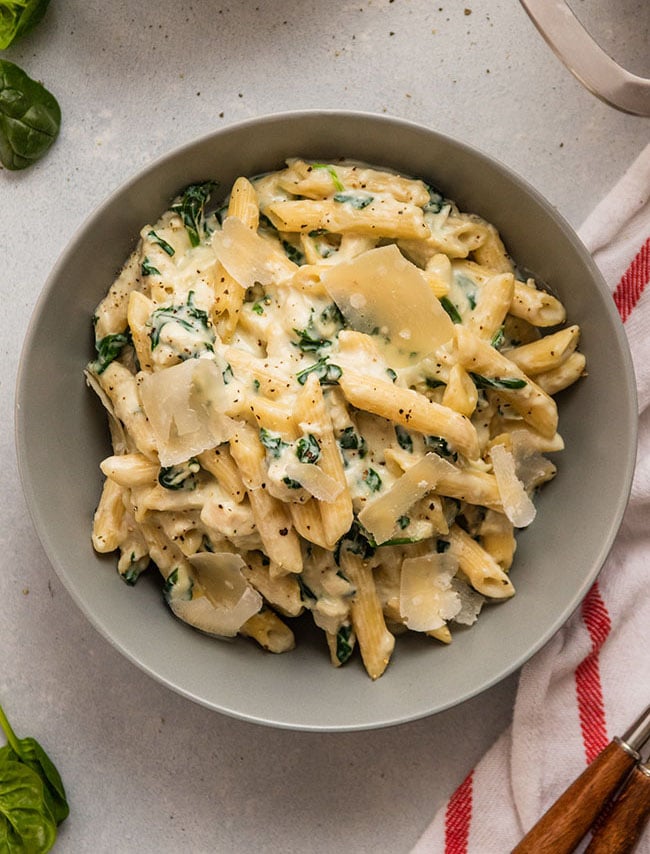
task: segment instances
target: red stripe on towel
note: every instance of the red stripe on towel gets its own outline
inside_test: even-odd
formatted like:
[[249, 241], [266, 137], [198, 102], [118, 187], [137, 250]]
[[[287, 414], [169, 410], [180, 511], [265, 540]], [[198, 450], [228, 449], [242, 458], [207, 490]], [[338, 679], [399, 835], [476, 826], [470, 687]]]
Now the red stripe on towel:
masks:
[[446, 808], [445, 821], [445, 854], [467, 854], [473, 797], [473, 772], [472, 770], [451, 797]]
[[597, 581], [592, 587], [583, 602], [581, 610], [582, 618], [591, 640], [591, 650], [576, 669], [575, 678], [579, 717], [586, 760], [588, 764], [607, 746], [608, 740], [599, 665], [599, 652], [611, 629], [611, 621], [606, 607], [600, 593]]
[[613, 298], [623, 322], [627, 320], [650, 280], [650, 238], [648, 238], [642, 246], [618, 284], [613, 294]]

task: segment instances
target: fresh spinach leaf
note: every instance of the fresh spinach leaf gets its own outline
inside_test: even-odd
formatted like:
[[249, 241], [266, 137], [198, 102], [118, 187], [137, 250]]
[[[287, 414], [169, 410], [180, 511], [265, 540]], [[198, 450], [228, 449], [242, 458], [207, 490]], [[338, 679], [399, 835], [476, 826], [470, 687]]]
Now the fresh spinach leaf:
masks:
[[57, 836], [57, 825], [45, 803], [43, 782], [37, 773], [23, 763], [4, 754], [0, 758], [0, 850], [20, 854], [40, 854], [51, 850]]
[[35, 28], [45, 14], [50, 0], [5, 0], [0, 3], [0, 49], [6, 49], [17, 39], [25, 35]]
[[7, 739], [7, 743], [0, 751], [0, 849], [19, 852], [45, 852], [50, 850], [56, 838], [56, 827], [69, 815], [69, 807], [61, 778], [56, 768], [42, 746], [32, 737], [18, 738], [0, 705], [0, 725]]
[[21, 170], [31, 165], [45, 155], [58, 136], [61, 122], [61, 110], [55, 97], [40, 83], [32, 79], [18, 66], [6, 60], [0, 60], [0, 161], [8, 170]]

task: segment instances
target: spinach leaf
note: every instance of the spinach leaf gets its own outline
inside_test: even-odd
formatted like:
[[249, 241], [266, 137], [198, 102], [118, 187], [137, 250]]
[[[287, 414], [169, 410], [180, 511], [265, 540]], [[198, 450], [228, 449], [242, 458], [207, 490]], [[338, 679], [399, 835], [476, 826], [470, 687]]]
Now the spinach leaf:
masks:
[[188, 234], [191, 246], [198, 246], [205, 229], [205, 206], [212, 193], [218, 184], [214, 180], [201, 183], [195, 183], [188, 185], [177, 200], [172, 204], [170, 209], [178, 214], [181, 218]]
[[0, 60], [0, 161], [7, 169], [18, 170], [26, 168], [44, 156], [58, 136], [61, 120], [61, 111], [56, 98], [38, 82], [29, 77], [20, 67], [6, 60]]
[[336, 636], [336, 657], [340, 664], [346, 663], [349, 659], [353, 651], [353, 643], [352, 626], [349, 624], [344, 624], [339, 629]]
[[[207, 312], [197, 307], [194, 303], [194, 291], [189, 291], [186, 304], [166, 306], [155, 310], [151, 315], [150, 321], [152, 328], [150, 333], [151, 347], [153, 351], [160, 343], [161, 332], [164, 326], [169, 323], [174, 323], [180, 326], [185, 331], [193, 334], [196, 340], [194, 348], [194, 354], [205, 350], [212, 351], [215, 338]], [[190, 355], [189, 348], [185, 348], [184, 358]]]
[[457, 324], [462, 323], [462, 318], [457, 308], [453, 302], [447, 297], [444, 296], [440, 298], [440, 302], [443, 308], [449, 316], [453, 323]]
[[426, 447], [433, 449], [434, 452], [440, 456], [449, 458], [456, 462], [458, 454], [451, 451], [447, 442], [443, 437], [432, 435], [426, 435], [424, 438], [424, 443]]
[[318, 379], [321, 385], [332, 385], [337, 383], [342, 374], [342, 369], [337, 365], [328, 362], [326, 358], [323, 358], [314, 364], [300, 371], [296, 375], [299, 384], [304, 385], [309, 374], [314, 372]]
[[350, 426], [343, 429], [342, 433], [338, 441], [341, 449], [350, 450], [355, 450], [359, 451], [359, 458], [365, 458], [367, 451], [367, 444], [364, 438], [355, 431], [354, 427]]
[[96, 342], [95, 346], [97, 353], [97, 359], [93, 362], [93, 367], [97, 374], [101, 374], [107, 368], [110, 363], [118, 357], [125, 346], [131, 343], [131, 336], [129, 331], [121, 333], [108, 334]]
[[302, 330], [294, 328], [293, 331], [297, 335], [299, 340], [294, 345], [303, 352], [318, 352], [321, 348], [331, 346], [331, 341], [325, 338], [319, 336], [312, 322], [310, 322], [306, 328]]
[[372, 468], [368, 468], [368, 469], [364, 474], [363, 480], [364, 480], [371, 492], [375, 492], [381, 489], [382, 481], [378, 473]]
[[371, 536], [355, 518], [349, 530], [349, 531], [339, 539], [334, 550], [333, 556], [337, 565], [340, 565], [340, 559], [341, 551], [345, 549], [353, 553], [361, 556], [365, 561], [374, 555], [377, 545], [374, 541]]
[[147, 233], [147, 237], [154, 243], [160, 246], [163, 251], [169, 256], [172, 257], [175, 253], [175, 249], [166, 241], [162, 238], [152, 229]]
[[486, 389], [509, 390], [524, 388], [527, 384], [526, 380], [518, 378], [494, 378], [486, 377], [477, 373], [469, 372], [471, 378], [478, 389]]
[[45, 803], [43, 782], [36, 772], [22, 762], [9, 758], [9, 754], [3, 754], [0, 758], [0, 850], [20, 854], [38, 854], [49, 851], [55, 843], [57, 834], [56, 823]]
[[70, 810], [61, 778], [54, 764], [35, 738], [18, 738], [7, 718], [1, 705], [0, 707], [0, 724], [8, 742], [0, 751], [0, 800], [7, 789], [7, 781], [2, 772], [11, 773], [13, 763], [22, 765], [33, 773], [41, 787], [41, 798], [43, 805], [43, 810], [56, 826], [67, 818]]
[[338, 192], [333, 197], [334, 201], [341, 203], [347, 203], [351, 205], [351, 207], [357, 210], [361, 210], [368, 206], [373, 202], [374, 198], [372, 195], [361, 193], [346, 193]]
[[185, 490], [190, 491], [195, 489], [197, 484], [196, 474], [200, 471], [200, 466], [196, 458], [190, 458], [187, 462], [160, 468], [158, 479], [159, 484], [166, 489], [171, 490]]
[[313, 163], [311, 168], [318, 169], [325, 169], [329, 174], [332, 179], [335, 189], [340, 192], [344, 190], [344, 186], [339, 177], [335, 169], [332, 165], [323, 163]]
[[156, 267], [152, 265], [148, 257], [145, 257], [142, 262], [141, 267], [141, 272], [142, 276], [157, 275], [161, 275], [160, 271]]
[[409, 452], [413, 453], [413, 441], [409, 432], [399, 425], [395, 425], [395, 432], [398, 443], [401, 448]]
[[51, 0], [6, 0], [0, 3], [0, 49], [7, 49], [16, 39], [21, 37], [33, 30], [43, 17]]
[[265, 428], [261, 428], [259, 432], [259, 437], [262, 444], [271, 452], [271, 456], [275, 458], [279, 458], [284, 448], [289, 445], [285, 442], [284, 442], [278, 434], [274, 434]]
[[321, 453], [319, 442], [313, 434], [308, 434], [299, 438], [296, 444], [296, 454], [301, 463], [314, 464], [319, 460]]

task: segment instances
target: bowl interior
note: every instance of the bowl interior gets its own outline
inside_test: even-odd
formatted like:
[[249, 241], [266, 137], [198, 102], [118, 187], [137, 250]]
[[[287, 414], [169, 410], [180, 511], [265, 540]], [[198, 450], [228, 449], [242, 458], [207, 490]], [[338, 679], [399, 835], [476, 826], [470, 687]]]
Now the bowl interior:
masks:
[[[419, 126], [386, 117], [353, 113], [312, 112], [275, 115], [230, 127], [185, 146], [158, 161], [118, 189], [87, 222], [59, 260], [37, 304], [24, 347], [17, 393], [17, 449], [26, 498], [45, 551], [64, 584], [97, 629], [144, 671], [179, 692], [211, 708], [252, 721], [290, 728], [338, 730], [378, 727], [422, 717], [461, 702], [511, 673], [550, 638], [576, 607], [601, 568], [619, 525], [629, 492], [635, 455], [636, 403], [631, 361], [621, 324], [605, 284], [573, 231], [534, 190], [499, 164], [467, 146]], [[151, 573], [130, 589], [117, 577], [114, 558], [95, 555], [90, 540], [91, 519], [102, 487], [98, 463], [110, 451], [104, 413], [85, 385], [82, 370], [92, 354], [91, 316], [146, 223], [157, 218], [177, 191], [192, 181], [216, 178], [225, 191], [239, 175], [250, 175], [281, 167], [285, 158], [296, 155], [323, 160], [343, 156], [394, 168], [432, 183], [466, 210], [476, 212], [496, 225], [513, 257], [543, 281], [564, 301], [570, 321], [580, 323], [589, 376], [560, 396], [560, 431], [566, 443], [557, 478], [540, 493], [536, 522], [520, 535], [512, 575], [518, 594], [507, 603], [486, 608], [473, 629], [458, 632], [448, 648], [422, 638], [399, 638], [391, 665], [379, 682], [371, 683], [357, 663], [338, 670], [330, 666], [324, 642], [307, 627], [300, 629], [298, 649], [279, 657], [261, 652], [251, 641], [221, 642], [204, 636], [177, 621], [162, 603], [159, 582]]]

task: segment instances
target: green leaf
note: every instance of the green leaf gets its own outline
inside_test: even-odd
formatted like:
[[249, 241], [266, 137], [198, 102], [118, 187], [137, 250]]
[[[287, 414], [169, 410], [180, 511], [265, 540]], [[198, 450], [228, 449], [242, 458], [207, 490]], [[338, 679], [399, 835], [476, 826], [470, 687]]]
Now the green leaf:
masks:
[[46, 13], [50, 0], [6, 0], [0, 3], [0, 49], [6, 49], [17, 39], [27, 34], [36, 27]]
[[299, 438], [296, 444], [296, 454], [301, 463], [314, 464], [319, 460], [321, 453], [319, 442], [313, 434], [308, 434]]
[[346, 193], [338, 192], [333, 197], [334, 201], [341, 203], [346, 203], [351, 205], [351, 207], [357, 210], [361, 210], [370, 205], [373, 201], [374, 196], [363, 193]]
[[57, 837], [57, 825], [46, 804], [44, 784], [39, 774], [27, 765], [12, 756], [8, 750], [0, 758], [0, 851], [10, 854], [43, 854], [51, 849]]
[[[18, 738], [14, 732], [1, 706], [0, 707], [0, 726], [6, 735], [8, 744], [0, 750], [0, 760], [15, 760], [21, 762], [35, 774], [41, 782], [43, 793], [42, 797], [49, 814], [58, 825], [69, 815], [69, 808], [63, 783], [56, 767], [40, 744], [33, 737]], [[3, 791], [2, 776], [0, 771], [0, 796]]]
[[265, 428], [261, 428], [259, 432], [259, 437], [261, 442], [271, 453], [274, 458], [279, 458], [284, 448], [288, 446], [286, 442], [283, 441], [279, 434], [275, 434]]
[[93, 367], [96, 373], [100, 374], [107, 368], [110, 363], [118, 357], [125, 346], [131, 343], [131, 337], [129, 332], [109, 334], [96, 342], [95, 346], [98, 358], [93, 362]]
[[299, 384], [304, 385], [309, 374], [313, 372], [317, 377], [321, 385], [330, 385], [337, 384], [342, 374], [342, 369], [337, 365], [329, 363], [325, 357], [314, 364], [300, 371], [296, 375]]
[[0, 161], [7, 169], [18, 170], [26, 168], [44, 156], [58, 136], [61, 122], [61, 111], [56, 98], [38, 82], [29, 77], [20, 67], [6, 60], [0, 60]]
[[188, 234], [191, 246], [198, 246], [204, 233], [205, 217], [205, 207], [207, 202], [217, 185], [216, 181], [207, 181], [200, 183], [195, 183], [188, 185], [177, 200], [171, 205], [171, 210], [177, 213], [181, 218]]
[[486, 377], [477, 373], [469, 372], [471, 378], [477, 388], [482, 389], [511, 390], [521, 389], [527, 385], [527, 381], [520, 378], [511, 378], [507, 377], [503, 378], [494, 378]]
[[159, 472], [158, 479], [159, 484], [166, 489], [171, 490], [184, 490], [191, 491], [195, 489], [197, 484], [196, 474], [199, 472], [200, 468], [198, 461], [194, 458], [190, 458], [188, 461], [167, 467], [161, 467]]
[[141, 272], [143, 276], [156, 275], [161, 275], [160, 271], [154, 266], [151, 263], [147, 257], [145, 257], [142, 262], [141, 267]]
[[457, 308], [451, 300], [447, 297], [440, 297], [440, 302], [443, 308], [449, 316], [453, 323], [457, 324], [462, 323], [462, 318]]
[[373, 493], [381, 489], [382, 483], [381, 479], [378, 473], [373, 469], [369, 468], [365, 474], [363, 478], [369, 488]]
[[336, 636], [336, 657], [340, 664], [346, 663], [349, 659], [353, 651], [352, 630], [352, 626], [349, 624], [344, 624], [339, 629]]
[[147, 233], [147, 237], [154, 243], [160, 246], [163, 251], [169, 256], [172, 257], [175, 253], [175, 249], [166, 241], [162, 238], [152, 229]]
[[324, 169], [328, 172], [332, 179], [335, 189], [340, 192], [344, 190], [344, 186], [339, 178], [338, 174], [333, 166], [329, 164], [319, 163], [313, 163], [311, 168], [318, 169]]

